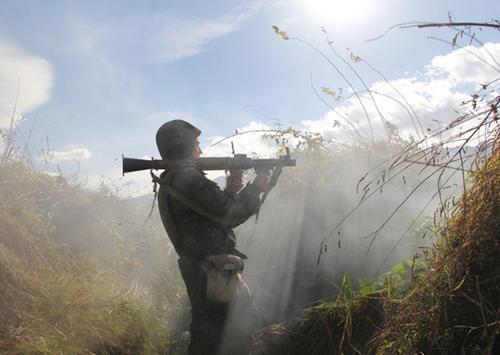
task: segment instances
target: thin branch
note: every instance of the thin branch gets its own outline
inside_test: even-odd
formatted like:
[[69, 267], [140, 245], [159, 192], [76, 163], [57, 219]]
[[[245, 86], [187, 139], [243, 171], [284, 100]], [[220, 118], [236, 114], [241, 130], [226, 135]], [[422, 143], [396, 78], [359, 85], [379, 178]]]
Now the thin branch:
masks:
[[368, 254], [378, 234], [389, 222], [392, 218], [399, 210], [413, 195], [419, 188], [438, 172], [443, 168], [439, 168], [434, 171], [427, 176], [414, 187], [410, 192], [398, 205], [391, 213], [381, 225], [373, 232], [363, 238], [372, 238], [367, 249], [366, 254]]
[[[345, 121], [352, 129], [358, 137], [359, 139], [363, 139], [363, 138], [359, 133], [354, 124], [341, 114], [322, 97], [317, 90], [314, 85], [312, 77], [312, 73], [310, 76], [310, 80], [311, 86], [315, 94], [322, 103], [326, 105], [329, 109], [335, 113]], [[348, 132], [351, 134], [353, 133]]]
[[237, 132], [231, 135], [225, 137], [211, 144], [210, 146], [214, 146], [219, 144], [231, 138], [241, 135], [251, 133], [282, 133], [286, 132], [282, 130], [264, 129], [260, 129], [258, 130], [250, 130], [241, 132]]
[[400, 27], [401, 28], [408, 28], [415, 27], [420, 28], [443, 27], [485, 27], [494, 28], [498, 30], [500, 30], [500, 24], [490, 23], [467, 22], [448, 22], [446, 23], [426, 23], [422, 24], [408, 25]]
[[376, 101], [367, 85], [363, 79], [350, 63], [338, 53], [332, 45], [332, 41], [330, 41], [328, 34], [325, 29], [324, 31], [328, 46], [333, 53], [345, 64], [346, 64], [349, 68], [355, 75], [365, 88], [370, 97], [373, 104], [378, 114], [381, 119], [382, 123], [388, 137], [389, 139], [389, 132], [387, 126], [386, 120], [379, 107]]
[[[355, 212], [361, 207], [363, 203], [380, 190], [378, 189], [388, 183], [410, 167], [412, 166], [412, 164], [408, 164], [391, 176], [378, 188], [362, 198], [335, 226], [331, 231], [328, 236], [324, 238], [320, 244], [320, 250], [318, 255], [317, 262], [319, 264], [323, 251], [329, 240], [342, 224]], [[490, 105], [490, 110], [483, 111], [479, 114], [474, 115], [466, 120], [464, 120], [457, 125], [459, 125], [481, 114], [486, 114], [486, 117], [477, 125], [465, 131], [460, 133], [441, 143], [438, 147], [432, 146], [416, 153], [412, 155], [425, 154], [425, 150], [435, 150], [450, 142], [467, 133], [472, 132], [460, 147], [461, 151], [477, 132], [485, 123], [488, 119], [493, 111]], [[449, 159], [445, 165], [434, 171], [416, 186], [398, 207], [393, 212], [387, 220], [382, 225], [382, 226], [368, 236], [376, 237], [376, 235], [388, 222], [397, 211], [411, 196], [421, 185], [437, 172], [441, 171], [440, 178], [449, 165], [459, 153], [455, 153], [455, 155]], [[448, 127], [431, 136], [432, 137], [451, 128]], [[439, 183], [437, 194], [440, 194], [441, 190]], [[372, 238], [368, 251], [374, 241]], [[497, 98], [497, 105], [500, 98]], [[403, 151], [409, 151], [407, 148]], [[427, 137], [423, 140], [430, 138], [431, 137]], [[418, 146], [418, 142], [417, 144], [412, 147]]]
[[[483, 120], [474, 128], [473, 132], [465, 141], [460, 147], [458, 151], [449, 159], [445, 165], [447, 166], [450, 164], [450, 160], [452, 160], [457, 157], [457, 156], [470, 140], [480, 129], [485, 123], [493, 112], [493, 108], [499, 107], [498, 106], [500, 102], [500, 96], [496, 98], [496, 103], [491, 106], [492, 107]], [[441, 179], [444, 173], [444, 168], [442, 172], [439, 176], [438, 179], [438, 190], [440, 190], [440, 185]]]
[[385, 32], [378, 36], [370, 39], [365, 40], [368, 42], [379, 40], [385, 36], [391, 31], [395, 29], [423, 28], [442, 27], [451, 27], [455, 26], [462, 27], [486, 27], [493, 28], [499, 30], [500, 28], [500, 24], [496, 23], [486, 23], [464, 22], [454, 22], [438, 23], [434, 23], [419, 21], [412, 22], [407, 22], [394, 25], [389, 27]]
[[[362, 57], [362, 62], [366, 64], [369, 68], [378, 74], [404, 101], [413, 114], [417, 123], [418, 123], [420, 129], [423, 136], [425, 136], [425, 132], [422, 125], [420, 120], [413, 107], [408, 101], [404, 95], [392, 84], [384, 74], [364, 59]], [[415, 122], [411, 116], [410, 114], [410, 116], [413, 124], [417, 134], [417, 136], [420, 140], [422, 138], [419, 133], [418, 129], [416, 126]]]
[[403, 160], [406, 162], [408, 162], [414, 164], [419, 164], [428, 166], [439, 167], [448, 169], [455, 170], [463, 172], [470, 172], [470, 170], [465, 170], [462, 164], [462, 168], [458, 167], [454, 167], [437, 164], [435, 164], [428, 162], [422, 162], [413, 160], [405, 159]]
[[[398, 205], [384, 222], [373, 232], [367, 236], [367, 238], [371, 237], [372, 239], [368, 247], [367, 252], [368, 253], [372, 246], [378, 233], [382, 230], [395, 214], [409, 198], [413, 195], [415, 191], [419, 188], [432, 176], [439, 171], [441, 172], [438, 178], [438, 190], [433, 198], [438, 194], [440, 195], [442, 188], [440, 182], [445, 170], [448, 166], [451, 160], [455, 158], [462, 150], [470, 140], [477, 132], [483, 125], [489, 117], [491, 111], [480, 124], [476, 127], [474, 129], [470, 136], [468, 137], [456, 153], [448, 160], [446, 164], [433, 172], [426, 177], [415, 187], [412, 190], [402, 202]], [[449, 178], [445, 181], [445, 185], [448, 182], [451, 177], [447, 177]], [[443, 202], [441, 199], [441, 205]], [[455, 173], [454, 171], [451, 176]]]
[[484, 43], [478, 39], [477, 38], [473, 32], [472, 36], [469, 32], [466, 32], [465, 30], [453, 27], [449, 27], [457, 31], [456, 37], [460, 34], [460, 35], [464, 35], [470, 38], [470, 43], [471, 45], [473, 41], [475, 42], [483, 48], [493, 62], [500, 68], [500, 64], [493, 55], [486, 47]]
[[302, 39], [298, 38], [289, 38], [302, 43], [309, 47], [318, 54], [325, 59], [344, 80], [351, 88], [355, 94], [363, 110], [369, 125], [371, 136], [372, 141], [375, 141], [374, 131], [372, 126], [370, 117], [366, 108], [362, 100], [353, 84], [349, 80], [345, 75], [329, 57], [310, 43]]
[[9, 157], [10, 152], [11, 152], [13, 136], [14, 134], [14, 128], [15, 124], [17, 107], [18, 103], [20, 88], [20, 79], [18, 79], [18, 83], [16, 93], [15, 100], [12, 113], [10, 119], [10, 123], [9, 128], [7, 134], [7, 138], [5, 143], [4, 151], [2, 157], [2, 162], [5, 163]]
[[[420, 135], [414, 122], [413, 119], [412, 115], [409, 108], [402, 102], [399, 100], [389, 95], [376, 91], [369, 89], [368, 90], [360, 91], [360, 93], [369, 93], [371, 97], [372, 95], [373, 94], [378, 95], [384, 97], [393, 101], [397, 103], [403, 107], [412, 121], [414, 127], [416, 131], [418, 138], [421, 139]], [[351, 95], [345, 98], [346, 100], [350, 99], [353, 95]]]
[[[423, 24], [428, 23], [426, 22], [403, 22], [405, 23], [396, 24], [389, 27], [385, 32], [380, 35], [373, 38], [367, 39], [366, 42], [376, 41], [384, 37], [390, 32], [395, 29], [400, 29], [409, 28], [413, 26], [414, 27], [415, 25], [420, 23]], [[404, 27], [406, 26], [411, 26], [409, 27]]]
[[[420, 211], [414, 220], [408, 227], [393, 246], [375, 272], [376, 273], [378, 273], [383, 266], [387, 261], [392, 254], [405, 237], [409, 231], [410, 231], [427, 208], [437, 196], [439, 194], [439, 190], [433, 194], [433, 195], [428, 201], [425, 205]], [[454, 175], [455, 175], [456, 171], [451, 174], [450, 175], [445, 182], [445, 184], [449, 182]]]

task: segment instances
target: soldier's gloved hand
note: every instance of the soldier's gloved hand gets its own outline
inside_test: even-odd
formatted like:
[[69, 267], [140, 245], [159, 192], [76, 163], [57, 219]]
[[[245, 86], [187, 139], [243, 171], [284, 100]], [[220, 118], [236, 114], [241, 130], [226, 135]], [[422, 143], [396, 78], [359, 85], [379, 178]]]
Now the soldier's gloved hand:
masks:
[[268, 190], [269, 189], [270, 177], [270, 170], [257, 170], [255, 171], [257, 175], [255, 179], [253, 180], [252, 184], [256, 186], [259, 190], [260, 192], [264, 192]]
[[230, 175], [226, 177], [226, 186], [225, 191], [231, 193], [236, 193], [242, 189], [243, 187], [243, 170], [232, 170], [234, 171], [230, 171]]

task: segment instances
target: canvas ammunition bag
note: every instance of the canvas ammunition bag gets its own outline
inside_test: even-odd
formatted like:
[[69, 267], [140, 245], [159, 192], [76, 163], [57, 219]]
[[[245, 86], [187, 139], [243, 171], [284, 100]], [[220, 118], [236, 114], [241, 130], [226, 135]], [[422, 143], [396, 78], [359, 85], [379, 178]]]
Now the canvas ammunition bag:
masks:
[[221, 254], [217, 255], [211, 255], [205, 258], [204, 266], [207, 276], [206, 298], [211, 301], [225, 303], [229, 303], [236, 299], [239, 292], [239, 288], [242, 282], [241, 273], [244, 267], [243, 260], [238, 256], [227, 254]]

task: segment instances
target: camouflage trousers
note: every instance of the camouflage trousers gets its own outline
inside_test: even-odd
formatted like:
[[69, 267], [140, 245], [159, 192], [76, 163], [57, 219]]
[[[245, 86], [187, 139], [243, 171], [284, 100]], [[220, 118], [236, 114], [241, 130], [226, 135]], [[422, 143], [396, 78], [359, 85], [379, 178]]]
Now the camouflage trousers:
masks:
[[197, 262], [184, 258], [179, 260], [179, 265], [187, 290], [191, 305], [192, 320], [190, 327], [191, 339], [188, 351], [188, 355], [243, 355], [247, 353], [247, 347], [250, 334], [258, 326], [259, 320], [258, 312], [253, 301], [249, 289], [243, 281], [240, 286], [238, 298], [230, 303], [217, 302], [206, 299], [206, 291], [207, 275]]

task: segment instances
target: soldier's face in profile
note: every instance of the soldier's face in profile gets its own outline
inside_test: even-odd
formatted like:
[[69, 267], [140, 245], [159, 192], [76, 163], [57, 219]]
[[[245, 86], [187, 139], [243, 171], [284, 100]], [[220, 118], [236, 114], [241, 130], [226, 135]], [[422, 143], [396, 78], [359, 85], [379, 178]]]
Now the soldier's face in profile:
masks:
[[197, 138], [193, 152], [193, 158], [199, 158], [203, 152], [202, 152], [199, 141]]

